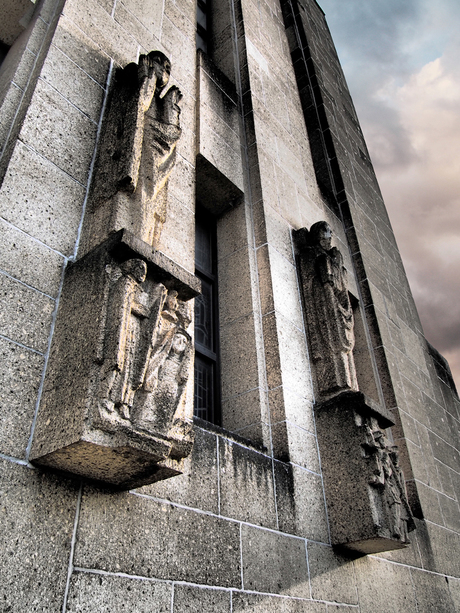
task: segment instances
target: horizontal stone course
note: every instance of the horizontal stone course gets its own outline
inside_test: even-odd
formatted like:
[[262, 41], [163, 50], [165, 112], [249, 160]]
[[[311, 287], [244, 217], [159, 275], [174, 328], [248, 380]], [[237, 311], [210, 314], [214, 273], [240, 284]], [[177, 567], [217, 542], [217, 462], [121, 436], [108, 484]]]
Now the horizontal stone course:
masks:
[[75, 555], [76, 566], [162, 579], [189, 581], [195, 583], [229, 587], [240, 587], [240, 561], [239, 526], [235, 523], [131, 494], [112, 494], [86, 489], [82, 501]]

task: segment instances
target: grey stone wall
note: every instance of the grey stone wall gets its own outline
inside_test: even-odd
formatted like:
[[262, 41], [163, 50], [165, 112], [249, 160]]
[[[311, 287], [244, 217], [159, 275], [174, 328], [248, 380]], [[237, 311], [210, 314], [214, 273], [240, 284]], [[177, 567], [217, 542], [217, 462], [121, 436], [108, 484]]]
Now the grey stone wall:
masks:
[[[17, 46], [13, 63], [19, 67], [33, 58], [26, 83], [2, 70], [2, 168], [0, 192], [0, 281], [2, 285], [0, 398], [1, 528], [4, 546], [0, 549], [0, 611], [184, 611], [324, 612], [356, 610], [375, 613], [460, 610], [460, 488], [459, 401], [426, 345], [373, 171], [323, 14], [314, 0], [287, 7], [276, 0], [214, 3], [216, 35], [209, 57], [196, 62], [194, 1], [68, 0], [62, 5], [48, 0], [39, 5], [27, 45]], [[177, 164], [170, 178], [168, 212], [159, 250], [193, 273], [195, 193], [213, 193], [207, 204], [218, 216], [223, 419], [225, 430], [197, 421], [195, 446], [182, 475], [126, 493], [114, 492], [72, 477], [37, 470], [28, 461], [66, 265], [77, 256], [107, 93], [114, 70], [154, 48], [163, 51], [172, 61], [171, 81], [184, 93]], [[391, 410], [417, 528], [407, 549], [353, 559], [342, 556], [331, 545], [313, 410], [316, 394], [295, 264], [292, 231], [321, 220], [329, 222], [349, 273], [350, 292], [360, 300], [371, 393]], [[316, 115], [312, 121], [302, 89], [301, 76], [308, 77]], [[39, 48], [32, 43], [40, 33]]]

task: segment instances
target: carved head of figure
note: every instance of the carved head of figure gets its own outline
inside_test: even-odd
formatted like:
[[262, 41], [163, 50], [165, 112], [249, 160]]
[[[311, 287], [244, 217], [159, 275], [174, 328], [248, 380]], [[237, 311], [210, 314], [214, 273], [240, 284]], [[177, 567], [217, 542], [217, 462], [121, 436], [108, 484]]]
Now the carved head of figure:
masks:
[[128, 275], [134, 278], [138, 283], [142, 283], [145, 281], [147, 273], [147, 266], [146, 262], [140, 259], [135, 258], [126, 261], [120, 265], [120, 269], [122, 270], [123, 274]]
[[147, 55], [148, 60], [149, 68], [156, 77], [157, 79], [156, 87], [158, 92], [162, 90], [168, 84], [171, 71], [171, 64], [169, 60], [162, 52], [158, 51], [152, 51]]
[[322, 248], [323, 250], [328, 251], [331, 249], [332, 231], [328, 223], [324, 221], [320, 221], [312, 225], [310, 229], [310, 238], [312, 246], [317, 246]]

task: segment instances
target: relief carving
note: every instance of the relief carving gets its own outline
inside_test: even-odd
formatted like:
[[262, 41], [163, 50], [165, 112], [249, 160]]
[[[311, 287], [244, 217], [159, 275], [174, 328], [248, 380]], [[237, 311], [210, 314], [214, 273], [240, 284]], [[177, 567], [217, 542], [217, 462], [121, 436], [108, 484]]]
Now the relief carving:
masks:
[[329, 395], [349, 390], [358, 390], [353, 351], [355, 341], [353, 312], [349, 296], [347, 282], [347, 271], [343, 264], [343, 258], [338, 248], [332, 246], [332, 230], [326, 222], [322, 221], [313, 225], [309, 232], [305, 229], [301, 230], [303, 241], [300, 257], [300, 270], [308, 328], [313, 360], [315, 364], [318, 387], [321, 395]]
[[169, 436], [172, 428], [183, 428], [185, 416], [183, 406], [185, 387], [189, 376], [191, 359], [191, 338], [187, 330], [191, 322], [190, 305], [177, 299], [177, 291], [169, 290], [161, 283], [146, 282], [147, 266], [143, 260], [135, 258], [126, 261], [120, 265], [106, 265], [108, 280], [106, 316], [103, 321], [98, 359], [100, 363], [98, 399], [99, 413], [97, 420], [100, 428], [110, 431], [122, 426], [155, 435]]
[[375, 523], [380, 527], [388, 527], [391, 537], [398, 540], [402, 543], [409, 543], [408, 532], [415, 528], [406, 494], [404, 478], [399, 463], [399, 455], [398, 448], [390, 442], [379, 425], [377, 419], [370, 417], [360, 419], [360, 427], [363, 432], [364, 441], [362, 445], [364, 457], [368, 458], [368, 466], [370, 471], [368, 482], [375, 494], [374, 498], [378, 498], [378, 503], [373, 507]]
[[167, 195], [168, 181], [176, 160], [176, 145], [181, 135], [179, 103], [183, 96], [177, 86], [172, 86], [164, 93], [170, 77], [171, 65], [167, 57], [159, 51], [153, 51], [146, 55], [141, 55], [138, 64], [131, 63], [117, 73], [110, 100], [101, 143], [94, 183], [87, 241], [89, 248], [105, 239], [108, 233], [125, 228], [156, 249], [167, 213]]
[[193, 400], [191, 392], [192, 345], [189, 330], [192, 318], [190, 301], [200, 292], [200, 281], [162, 253], [154, 252], [128, 231], [123, 229], [67, 268], [45, 384], [30, 457], [36, 464], [80, 475], [121, 488], [128, 489], [181, 474], [184, 469], [184, 459], [190, 454], [193, 444]]

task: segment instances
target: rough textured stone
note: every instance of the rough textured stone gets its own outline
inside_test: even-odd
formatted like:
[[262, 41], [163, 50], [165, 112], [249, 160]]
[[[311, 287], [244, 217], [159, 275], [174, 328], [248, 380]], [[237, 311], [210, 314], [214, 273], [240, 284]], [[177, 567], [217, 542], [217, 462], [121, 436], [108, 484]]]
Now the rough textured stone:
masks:
[[399, 613], [403, 611], [417, 611], [414, 591], [412, 586], [411, 573], [409, 568], [396, 565], [369, 557], [364, 557], [355, 561], [359, 605], [361, 613]]
[[456, 608], [449, 589], [449, 581], [444, 577], [421, 571], [411, 570], [411, 574], [414, 586], [415, 595], [417, 603], [417, 611], [420, 613], [429, 613], [433, 611], [441, 611], [444, 613], [455, 613]]
[[[222, 365], [222, 396], [224, 399], [247, 391], [258, 387], [257, 354], [256, 355], [254, 320], [252, 315], [251, 315], [232, 322], [221, 329], [221, 355], [223, 356]], [[233, 341], [236, 336], [239, 340], [237, 345]]]
[[190, 507], [199, 508], [217, 514], [219, 513], [218, 502], [217, 448], [216, 435], [200, 428], [194, 427], [195, 437], [192, 453], [184, 462], [183, 474], [170, 479], [158, 482], [140, 489], [139, 493], [147, 494], [153, 497], [164, 499]]
[[[61, 255], [51, 250], [29, 236], [0, 219], [0, 268], [17, 279], [51, 296], [56, 298], [60, 282], [64, 260]], [[36, 266], [39, 261], [41, 266]]]
[[80, 222], [85, 189], [66, 174], [49, 162], [18, 142], [13, 153], [1, 190], [0, 213], [4, 219], [56, 250], [66, 255], [71, 255], [74, 250], [78, 226]]
[[87, 74], [102, 86], [105, 86], [106, 82], [109, 65], [109, 59], [107, 55], [103, 53], [100, 47], [96, 44], [80, 29], [69, 19], [64, 15], [62, 15], [57, 28], [53, 40], [53, 44], [62, 51]]
[[0, 275], [0, 295], [5, 306], [0, 312], [0, 334], [42, 353], [47, 349], [53, 311], [55, 307], [55, 301], [37, 291], [31, 289], [5, 275]]
[[134, 611], [138, 613], [170, 613], [172, 584], [99, 574], [76, 572], [71, 577], [66, 612], [71, 613], [90, 613], [108, 611], [115, 613], [126, 613]]
[[191, 422], [192, 409], [189, 379], [191, 371], [191, 337], [188, 331], [192, 317], [187, 299], [196, 291], [171, 273], [175, 263], [169, 262], [168, 270], [159, 266], [155, 255], [143, 258], [142, 242], [137, 240], [141, 247], [140, 253], [131, 248], [127, 232], [118, 234], [69, 268], [66, 273], [46, 383], [30, 457], [36, 463], [127, 488], [153, 482], [182, 472], [181, 459], [190, 453], [193, 441]]
[[220, 496], [220, 513], [225, 516], [267, 527], [276, 528], [276, 520], [272, 464], [271, 458], [221, 438], [219, 444]]
[[352, 561], [337, 554], [332, 548], [316, 543], [308, 542], [307, 547], [308, 561], [312, 594], [312, 597], [317, 600], [333, 601], [355, 605], [358, 604], [356, 586]]
[[330, 543], [329, 531], [326, 513], [323, 485], [321, 477], [299, 467], [275, 461], [276, 492], [279, 527], [281, 531], [324, 543]]
[[55, 90], [43, 81], [38, 81], [33, 101], [29, 109], [21, 131], [21, 137], [24, 143], [49, 160], [59, 168], [82, 184], [86, 184], [91, 160], [94, 148], [97, 125]]
[[319, 603], [301, 599], [294, 599], [272, 596], [267, 596], [256, 594], [235, 593], [232, 600], [234, 613], [239, 613], [243, 611], [251, 611], [255, 613], [326, 613], [326, 603]]
[[310, 590], [305, 545], [306, 541], [244, 525], [241, 527], [242, 537], [243, 584], [246, 590], [288, 595], [303, 598], [310, 598]]
[[43, 67], [41, 74], [41, 78], [47, 83], [57, 90], [68, 100], [92, 120], [97, 123], [99, 122], [104, 91], [102, 87], [90, 77], [56, 47], [52, 46]]
[[174, 585], [174, 598], [173, 613], [228, 613], [231, 611], [230, 592], [216, 589], [205, 589], [196, 587], [181, 585]]
[[108, 494], [88, 489], [83, 498], [79, 525], [75, 559], [76, 566], [171, 580], [186, 581], [201, 584], [228, 587], [240, 587], [241, 581], [240, 566], [239, 525], [218, 518], [160, 503], [131, 494]]
[[71, 540], [77, 501], [78, 488], [70, 482], [61, 478], [50, 477], [20, 465], [0, 460], [1, 489], [0, 516], [2, 539], [3, 543], [0, 553], [0, 566], [2, 570], [0, 582], [0, 590], [1, 606], [4, 611], [44, 611], [49, 612], [61, 610], [66, 582]]
[[38, 391], [45, 359], [40, 355], [0, 338], [0, 354], [2, 367], [0, 373], [0, 453], [19, 458], [24, 458], [31, 431]]

